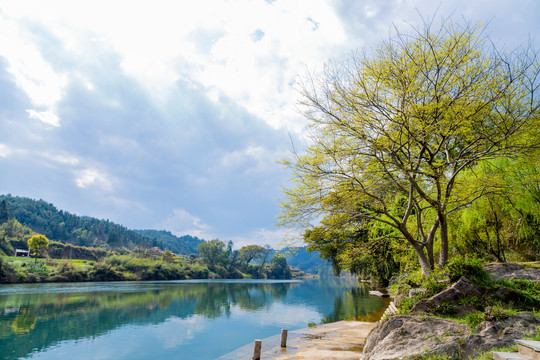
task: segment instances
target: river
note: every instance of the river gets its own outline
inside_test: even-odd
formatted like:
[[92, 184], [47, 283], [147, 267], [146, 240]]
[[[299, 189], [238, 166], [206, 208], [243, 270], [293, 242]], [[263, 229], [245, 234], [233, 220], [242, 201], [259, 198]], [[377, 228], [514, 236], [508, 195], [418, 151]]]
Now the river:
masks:
[[368, 316], [386, 305], [382, 299], [368, 294], [368, 288], [352, 279], [332, 279], [293, 281], [220, 280], [184, 281], [83, 283], [0, 285], [0, 360], [27, 359], [129, 360], [156, 359], [214, 359], [255, 340], [277, 334], [283, 329], [295, 330], [312, 325]]

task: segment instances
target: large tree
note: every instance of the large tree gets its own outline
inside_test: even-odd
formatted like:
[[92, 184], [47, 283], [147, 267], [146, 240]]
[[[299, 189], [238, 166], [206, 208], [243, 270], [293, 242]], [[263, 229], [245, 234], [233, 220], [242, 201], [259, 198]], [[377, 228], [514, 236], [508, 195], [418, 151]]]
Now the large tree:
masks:
[[201, 256], [209, 265], [214, 266], [221, 264], [225, 261], [227, 257], [226, 250], [227, 245], [222, 241], [218, 239], [214, 239], [202, 243], [198, 245], [198, 250]]
[[[353, 55], [345, 61], [329, 63], [321, 73], [308, 75], [301, 85], [301, 107], [303, 114], [310, 123], [307, 148], [285, 162], [294, 172], [294, 186], [285, 190], [286, 199], [283, 204], [280, 221], [282, 225], [309, 228], [324, 218], [319, 227], [330, 231], [334, 228], [374, 221], [384, 224], [389, 229], [384, 236], [404, 239], [416, 252], [423, 274], [428, 274], [435, 266], [436, 241], [440, 245], [438, 265], [443, 267], [449, 258], [448, 215], [465, 207], [492, 190], [489, 182], [479, 181], [462, 186], [461, 174], [484, 160], [508, 156], [520, 156], [538, 144], [539, 116], [538, 90], [540, 69], [536, 52], [529, 45], [508, 54], [498, 50], [486, 36], [481, 27], [470, 23], [456, 24], [448, 20], [437, 26], [432, 23], [425, 23], [407, 34], [397, 31], [373, 51]], [[403, 199], [397, 207], [396, 199]]]
[[266, 249], [262, 246], [254, 244], [250, 245], [247, 245], [242, 247], [239, 251], [239, 255], [242, 260], [246, 262], [245, 263], [247, 266], [252, 260], [256, 260], [261, 259], [266, 256]]

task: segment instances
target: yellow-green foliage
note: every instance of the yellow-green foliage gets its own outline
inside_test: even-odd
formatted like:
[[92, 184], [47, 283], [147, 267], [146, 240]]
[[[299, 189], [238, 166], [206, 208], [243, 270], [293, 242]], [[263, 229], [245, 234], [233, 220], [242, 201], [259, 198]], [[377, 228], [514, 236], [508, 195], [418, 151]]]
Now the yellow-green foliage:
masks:
[[303, 153], [295, 153], [293, 158], [283, 163], [294, 171], [292, 187], [285, 189], [286, 200], [282, 203], [281, 225], [305, 229], [318, 222], [325, 231], [346, 226], [358, 230], [368, 222], [379, 222], [391, 230], [371, 239], [375, 243], [383, 239], [399, 239], [415, 252], [424, 275], [428, 275], [435, 266], [443, 267], [448, 261], [453, 240], [449, 235], [449, 214], [457, 213], [484, 195], [495, 191], [498, 185], [484, 181], [465, 181], [464, 172], [487, 160], [515, 156], [523, 156], [538, 145], [540, 138], [539, 98], [535, 94], [540, 72], [537, 53], [528, 50], [512, 52], [510, 56], [503, 58], [484, 35], [485, 29], [472, 23], [454, 24], [449, 20], [440, 26], [430, 23], [414, 28], [409, 34], [398, 33], [371, 52], [353, 56], [347, 61], [329, 63], [321, 73], [308, 76], [301, 86], [301, 108], [310, 125], [309, 145]]
[[28, 247], [32, 254], [33, 255], [37, 258], [41, 251], [42, 250], [46, 249], [49, 245], [49, 241], [44, 235], [38, 234], [39, 235], [34, 235], [29, 238], [31, 239], [28, 239]]

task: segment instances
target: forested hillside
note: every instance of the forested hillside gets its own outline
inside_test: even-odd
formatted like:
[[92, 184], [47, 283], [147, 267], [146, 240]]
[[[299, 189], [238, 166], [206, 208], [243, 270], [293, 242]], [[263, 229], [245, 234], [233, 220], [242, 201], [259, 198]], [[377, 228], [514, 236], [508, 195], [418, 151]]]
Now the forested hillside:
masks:
[[44, 235], [48, 238], [59, 242], [82, 246], [102, 247], [106, 249], [116, 249], [124, 247], [130, 249], [140, 246], [145, 248], [158, 247], [164, 250], [170, 250], [176, 253], [187, 255], [197, 252], [197, 246], [202, 240], [189, 236], [177, 237], [165, 231], [144, 230], [140, 231], [132, 230], [109, 221], [85, 216], [79, 216], [62, 210], [58, 210], [54, 205], [43, 200], [35, 200], [23, 197], [7, 195], [0, 195], [0, 225], [10, 219], [15, 219], [22, 225], [29, 228], [35, 232]]
[[[57, 257], [62, 257], [61, 253], [67, 245], [70, 256], [92, 259], [97, 256], [90, 254], [96, 249], [107, 251], [119, 251], [123, 253], [135, 249], [141, 250], [157, 247], [164, 251], [169, 250], [176, 254], [188, 256], [192, 254], [199, 254], [199, 245], [206, 242], [201, 239], [188, 235], [178, 237], [166, 230], [131, 230], [107, 220], [102, 220], [91, 217], [77, 215], [58, 209], [52, 204], [42, 200], [35, 200], [23, 197], [9, 195], [0, 195], [0, 251], [6, 254], [12, 254], [15, 248], [26, 248], [26, 241], [33, 233], [42, 234], [53, 242], [49, 251], [60, 251]], [[299, 248], [287, 248], [280, 251], [290, 265], [310, 274], [318, 274], [322, 276], [332, 276], [332, 270], [328, 261], [320, 259], [318, 251], [308, 252], [304, 246]], [[270, 259], [278, 251], [268, 248], [269, 253], [264, 259]], [[253, 264], [260, 264], [259, 255], [254, 255]], [[253, 245], [263, 252], [263, 247]], [[239, 253], [247, 253], [245, 249]]]
[[165, 230], [150, 230], [135, 230], [135, 232], [144, 237], [150, 238], [158, 243], [160, 248], [169, 250], [175, 253], [187, 255], [199, 253], [198, 252], [197, 246], [205, 241], [204, 240], [188, 235], [184, 235], [179, 237], [174, 235], [170, 232]]

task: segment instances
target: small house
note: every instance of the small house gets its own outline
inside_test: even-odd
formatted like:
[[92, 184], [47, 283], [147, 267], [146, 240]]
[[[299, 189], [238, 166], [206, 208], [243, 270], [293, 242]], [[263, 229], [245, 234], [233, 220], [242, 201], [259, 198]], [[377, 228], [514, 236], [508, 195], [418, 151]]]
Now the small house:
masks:
[[15, 256], [18, 257], [29, 257], [30, 255], [30, 254], [29, 250], [20, 249], [16, 249], [15, 252]]

